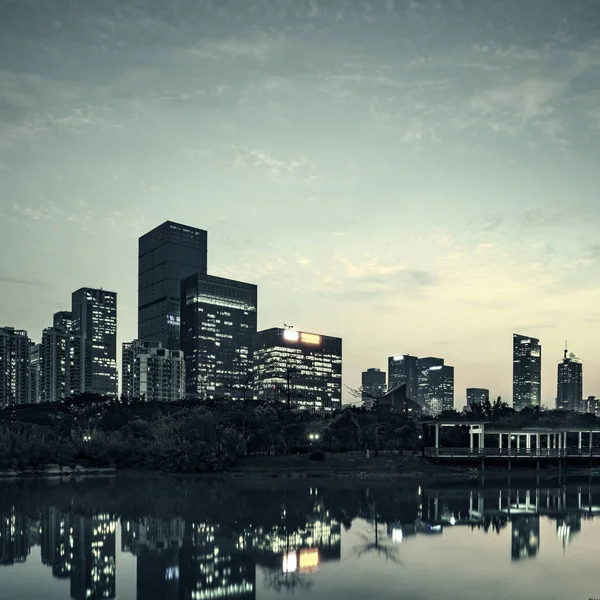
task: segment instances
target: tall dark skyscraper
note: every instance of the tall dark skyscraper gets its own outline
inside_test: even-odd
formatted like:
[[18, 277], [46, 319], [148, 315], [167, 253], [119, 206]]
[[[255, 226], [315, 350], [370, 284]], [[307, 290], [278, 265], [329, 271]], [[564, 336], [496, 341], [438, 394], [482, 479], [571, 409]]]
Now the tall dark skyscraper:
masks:
[[272, 328], [256, 333], [254, 362], [256, 381], [257, 399], [287, 403], [293, 408], [298, 408], [321, 412], [332, 412], [341, 408], [342, 379], [342, 339], [335, 337], [283, 328]]
[[142, 341], [160, 341], [164, 349], [180, 350], [180, 288], [182, 280], [197, 273], [207, 275], [207, 231], [168, 221], [139, 238], [138, 277], [138, 338]]
[[253, 342], [257, 327], [257, 289], [255, 285], [203, 274], [195, 274], [181, 281], [181, 349], [184, 355], [186, 376], [186, 394], [204, 399], [230, 397], [236, 399], [252, 397], [252, 376]]
[[30, 341], [26, 331], [16, 330], [12, 327], [0, 327], [0, 408], [13, 404], [24, 404], [28, 402], [30, 396], [29, 379], [29, 365]]
[[557, 386], [557, 393], [556, 408], [558, 409], [581, 412], [583, 411], [582, 375], [582, 363], [573, 353], [569, 354], [565, 348], [563, 361], [558, 365]]
[[541, 345], [538, 339], [513, 333], [513, 406], [517, 411], [527, 407], [541, 406]]
[[419, 359], [415, 356], [407, 355], [389, 356], [388, 363], [388, 390], [390, 391], [402, 384], [406, 384], [406, 392], [409, 399], [419, 402]]
[[82, 288], [72, 293], [72, 313], [75, 344], [81, 344], [76, 353], [78, 357], [73, 366], [74, 375], [71, 380], [74, 393], [92, 393], [104, 395], [118, 395], [118, 380], [116, 359], [117, 343], [117, 293], [98, 289]]
[[362, 372], [361, 384], [362, 390], [362, 399], [363, 405], [368, 406], [372, 405], [375, 400], [381, 398], [386, 392], [386, 373], [377, 368], [370, 368], [366, 371]]

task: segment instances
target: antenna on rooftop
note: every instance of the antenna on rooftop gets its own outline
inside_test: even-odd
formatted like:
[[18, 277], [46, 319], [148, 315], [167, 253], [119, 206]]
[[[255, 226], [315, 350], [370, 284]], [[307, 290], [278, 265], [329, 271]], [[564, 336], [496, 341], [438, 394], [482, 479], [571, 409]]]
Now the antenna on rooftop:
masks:
[[285, 323], [284, 324], [284, 328], [289, 329], [293, 329], [294, 326], [293, 325], [289, 325]]

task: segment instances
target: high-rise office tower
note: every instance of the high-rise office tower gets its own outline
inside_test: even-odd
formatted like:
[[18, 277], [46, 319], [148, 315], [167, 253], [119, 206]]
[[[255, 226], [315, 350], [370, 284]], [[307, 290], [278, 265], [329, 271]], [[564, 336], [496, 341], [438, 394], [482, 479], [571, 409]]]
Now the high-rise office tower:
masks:
[[29, 356], [28, 393], [28, 403], [35, 404], [40, 402], [40, 379], [41, 357], [41, 344], [36, 344], [30, 342]]
[[197, 273], [207, 275], [207, 231], [167, 221], [139, 238], [138, 279], [138, 339], [145, 341], [159, 341], [165, 349], [180, 350], [180, 286], [182, 280]]
[[541, 406], [541, 346], [539, 340], [534, 338], [513, 333], [513, 406], [517, 411], [527, 407]]
[[181, 281], [181, 349], [184, 354], [186, 373], [186, 394], [204, 399], [228, 397], [236, 399], [252, 397], [252, 368], [253, 344], [257, 323], [257, 289], [255, 285], [203, 274], [195, 274]]
[[161, 342], [155, 341], [145, 342], [136, 340], [122, 344], [122, 395], [132, 398], [142, 398], [150, 402], [168, 402], [181, 400], [185, 393], [185, 365], [182, 351], [162, 348]]
[[419, 404], [431, 415], [437, 415], [446, 410], [452, 410], [454, 407], [454, 367], [444, 364], [444, 359], [433, 357], [427, 357], [423, 358], [419, 358]]
[[595, 396], [588, 396], [583, 402], [583, 412], [593, 414], [598, 417], [600, 417], [600, 399]]
[[16, 330], [12, 327], [0, 327], [0, 407], [5, 407], [14, 404], [26, 404], [29, 399], [29, 362], [30, 340], [25, 330]]
[[72, 293], [73, 342], [74, 348], [73, 353], [80, 356], [74, 361], [74, 374], [71, 378], [74, 393], [90, 393], [104, 395], [118, 395], [118, 380], [116, 360], [117, 341], [117, 293], [100, 289], [82, 288]]
[[484, 388], [466, 388], [467, 407], [471, 408], [476, 405], [480, 405], [485, 402], [489, 401], [489, 390]]
[[301, 408], [321, 412], [331, 412], [341, 408], [342, 379], [342, 338], [297, 331], [293, 329], [272, 328], [256, 333], [254, 360], [257, 398], [262, 400], [283, 402], [292, 408]]
[[582, 363], [573, 353], [569, 354], [565, 348], [563, 361], [558, 365], [557, 382], [557, 393], [556, 408], [559, 409], [579, 412], [583, 412], [582, 375]]
[[407, 398], [420, 403], [419, 398], [419, 359], [415, 356], [407, 355], [389, 356], [388, 363], [388, 390], [390, 391], [402, 384], [406, 385]]
[[70, 396], [70, 352], [69, 333], [65, 327], [60, 325], [43, 329], [40, 356], [40, 402], [56, 402]]
[[361, 387], [363, 405], [370, 406], [377, 400], [383, 396], [386, 392], [386, 373], [377, 368], [370, 368], [366, 371], [362, 372]]

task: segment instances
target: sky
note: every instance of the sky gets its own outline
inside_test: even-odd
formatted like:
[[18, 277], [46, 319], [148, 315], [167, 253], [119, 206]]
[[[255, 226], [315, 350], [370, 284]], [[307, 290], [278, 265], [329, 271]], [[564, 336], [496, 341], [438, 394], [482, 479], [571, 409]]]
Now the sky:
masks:
[[105, 0], [0, 0], [0, 324], [24, 328], [36, 342], [56, 311], [70, 308], [70, 293], [81, 287], [100, 287], [118, 292], [118, 344], [137, 335], [137, 237], [168, 219], [208, 230], [210, 273], [259, 285], [259, 329], [290, 324], [300, 329], [344, 338], [344, 385], [357, 389], [362, 369], [386, 366], [388, 355], [439, 356], [455, 367], [455, 406], [465, 405], [465, 387], [483, 387], [511, 402], [512, 333], [539, 337], [543, 346], [542, 403], [554, 407], [557, 369], [565, 344], [583, 360], [584, 395], [600, 395], [600, 351], [596, 339], [600, 329], [600, 173], [600, 2], [594, 0]]

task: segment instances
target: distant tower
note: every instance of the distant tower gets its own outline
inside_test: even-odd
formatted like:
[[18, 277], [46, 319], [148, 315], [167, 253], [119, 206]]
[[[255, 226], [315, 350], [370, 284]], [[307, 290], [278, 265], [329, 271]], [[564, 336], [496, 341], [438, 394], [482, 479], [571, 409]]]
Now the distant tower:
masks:
[[565, 347], [563, 361], [558, 365], [557, 380], [557, 393], [556, 408], [571, 411], [582, 412], [583, 408], [582, 379], [582, 363], [572, 352], [570, 355]]
[[398, 355], [389, 357], [388, 362], [388, 392], [403, 384], [406, 384], [406, 393], [408, 398], [423, 405], [420, 399], [419, 392], [419, 360], [417, 356], [405, 355]]
[[539, 339], [513, 333], [513, 406], [517, 411], [527, 407], [539, 407], [541, 403], [541, 345]]
[[90, 288], [82, 288], [72, 293], [72, 322], [73, 336], [78, 339], [76, 374], [71, 373], [72, 393], [91, 393], [103, 395], [118, 395], [118, 382], [116, 358], [117, 348], [117, 293], [108, 291]]
[[471, 408], [475, 406], [489, 401], [489, 389], [483, 388], [467, 388], [466, 392], [467, 402], [467, 407]]
[[386, 373], [377, 368], [370, 368], [363, 372], [362, 373], [361, 383], [362, 385], [362, 401], [364, 406], [371, 406], [375, 400], [383, 396], [386, 392]]
[[30, 396], [29, 381], [29, 370], [30, 340], [25, 330], [16, 330], [12, 327], [0, 327], [0, 408], [15, 404], [24, 404], [28, 402]]

